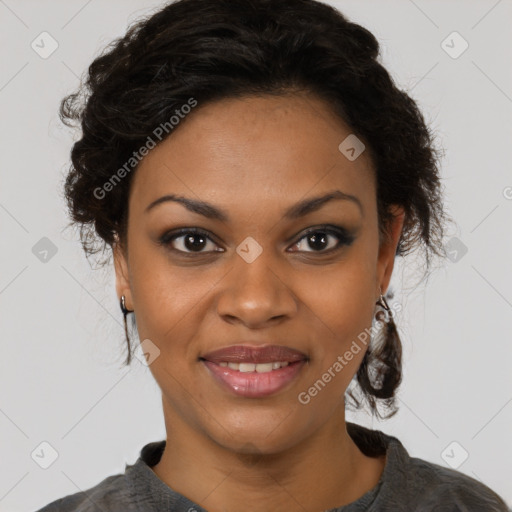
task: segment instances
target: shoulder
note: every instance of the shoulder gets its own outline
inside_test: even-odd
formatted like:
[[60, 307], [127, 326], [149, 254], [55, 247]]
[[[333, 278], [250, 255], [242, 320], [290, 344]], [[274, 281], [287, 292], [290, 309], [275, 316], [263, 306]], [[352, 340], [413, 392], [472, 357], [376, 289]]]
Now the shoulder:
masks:
[[395, 492], [399, 488], [405, 491], [406, 501], [416, 510], [427, 512], [510, 512], [504, 501], [491, 489], [481, 482], [463, 473], [420, 458], [410, 457], [401, 443], [395, 438], [391, 444], [398, 455], [396, 459], [401, 465], [396, 465], [394, 473], [390, 479]]
[[96, 512], [100, 511], [109, 512], [117, 512], [134, 510], [132, 503], [133, 503], [129, 487], [123, 474], [109, 476], [93, 487], [87, 490], [68, 495], [48, 504], [36, 512]]
[[509, 512], [507, 505], [494, 491], [479, 481], [463, 473], [419, 458], [409, 457], [407, 466], [410, 474], [410, 488], [417, 495], [421, 510], [452, 511], [458, 511], [477, 512], [481, 511], [492, 512]]
[[347, 423], [348, 432], [364, 454], [370, 456], [386, 455], [386, 463], [378, 488], [374, 493], [374, 501], [370, 510], [401, 512], [417, 511], [423, 512], [511, 512], [501, 497], [481, 482], [461, 472], [415, 457], [411, 457], [401, 441], [395, 437], [377, 430], [371, 430], [360, 425]]
[[95, 486], [83, 491], [65, 496], [50, 503], [36, 512], [136, 512], [147, 509], [147, 503], [157, 496], [170, 503], [177, 495], [161, 481], [156, 476], [151, 469], [160, 459], [165, 447], [166, 440], [150, 442], [144, 445], [140, 452], [139, 457], [133, 464], [125, 464], [125, 471], [105, 478]]

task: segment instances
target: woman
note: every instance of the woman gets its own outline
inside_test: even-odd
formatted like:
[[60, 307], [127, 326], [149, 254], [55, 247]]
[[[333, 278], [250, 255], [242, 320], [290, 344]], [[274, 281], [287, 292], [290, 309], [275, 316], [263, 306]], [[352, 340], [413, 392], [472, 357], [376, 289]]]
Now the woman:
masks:
[[[64, 99], [60, 113], [65, 123], [81, 122], [82, 138], [74, 145], [65, 191], [73, 221], [80, 225], [85, 253], [96, 253], [95, 234], [112, 250], [120, 306], [124, 316], [130, 364], [131, 350], [127, 318], [133, 318], [149, 368], [161, 389], [167, 439], [145, 445], [137, 462], [85, 492], [73, 494], [46, 506], [42, 511], [156, 510], [344, 511], [439, 510], [506, 511], [505, 503], [491, 489], [461, 473], [410, 456], [397, 438], [345, 421], [345, 397], [358, 407], [366, 403], [374, 414], [396, 412], [394, 397], [401, 380], [401, 344], [386, 296], [396, 255], [402, 256], [421, 247], [428, 262], [442, 253], [444, 220], [438, 162], [431, 135], [414, 101], [398, 88], [377, 60], [379, 49], [375, 36], [328, 6], [312, 0], [180, 0], [139, 22], [92, 63], [84, 92]], [[348, 388], [354, 379], [360, 389]]]

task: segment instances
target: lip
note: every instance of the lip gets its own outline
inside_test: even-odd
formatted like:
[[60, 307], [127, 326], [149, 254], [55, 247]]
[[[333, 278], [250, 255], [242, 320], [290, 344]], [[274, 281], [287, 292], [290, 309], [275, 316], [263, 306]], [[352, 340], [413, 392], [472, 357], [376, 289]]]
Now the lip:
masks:
[[[205, 365], [210, 375], [226, 390], [236, 395], [251, 398], [261, 398], [277, 393], [289, 385], [299, 374], [301, 370], [309, 359], [307, 355], [300, 351], [283, 345], [270, 345], [258, 346], [246, 344], [240, 344], [221, 348], [206, 354], [200, 357], [201, 362]], [[287, 366], [266, 373], [252, 372], [241, 372], [218, 364], [222, 362], [243, 363], [251, 363], [288, 362]]]
[[251, 363], [282, 362], [286, 361], [292, 363], [308, 359], [307, 355], [295, 349], [281, 345], [252, 346], [248, 344], [240, 344], [221, 348], [201, 356], [200, 358], [217, 364], [221, 362], [228, 362], [239, 363], [244, 362]]
[[303, 367], [306, 363], [306, 359], [304, 359], [291, 363], [284, 367], [264, 373], [252, 372], [242, 372], [226, 367], [222, 367], [211, 361], [202, 359], [202, 362], [207, 368], [216, 381], [220, 383], [223, 388], [236, 395], [248, 398], [259, 398], [268, 396], [276, 393], [289, 385], [298, 375]]

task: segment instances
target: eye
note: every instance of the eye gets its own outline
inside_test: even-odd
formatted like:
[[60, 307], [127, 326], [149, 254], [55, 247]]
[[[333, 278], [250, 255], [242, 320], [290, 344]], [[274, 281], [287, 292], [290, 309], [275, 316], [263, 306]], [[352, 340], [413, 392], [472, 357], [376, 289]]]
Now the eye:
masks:
[[[309, 229], [292, 247], [296, 248], [298, 252], [315, 252], [328, 253], [349, 245], [352, 243], [355, 237], [342, 227], [332, 226], [317, 226]], [[165, 233], [160, 239], [160, 244], [174, 251], [185, 254], [204, 254], [214, 252], [224, 252], [212, 239], [207, 232], [197, 228], [182, 228], [182, 229]], [[314, 250], [306, 251], [306, 246], [312, 247]]]
[[[208, 247], [208, 242], [211, 242], [210, 246], [216, 247], [216, 245], [206, 232], [196, 228], [185, 228], [177, 231], [165, 233], [160, 239], [160, 243], [165, 246], [170, 246], [170, 249], [187, 254], [200, 253], [198, 254], [204, 253], [222, 251], [222, 249], [218, 249], [202, 250], [206, 247]], [[174, 244], [177, 247], [173, 247]]]
[[[299, 252], [322, 252], [327, 253], [340, 248], [345, 245], [349, 245], [354, 241], [354, 236], [348, 233], [346, 229], [339, 227], [320, 226], [309, 229], [292, 247], [297, 248]], [[306, 250], [306, 246], [313, 247], [311, 251]]]

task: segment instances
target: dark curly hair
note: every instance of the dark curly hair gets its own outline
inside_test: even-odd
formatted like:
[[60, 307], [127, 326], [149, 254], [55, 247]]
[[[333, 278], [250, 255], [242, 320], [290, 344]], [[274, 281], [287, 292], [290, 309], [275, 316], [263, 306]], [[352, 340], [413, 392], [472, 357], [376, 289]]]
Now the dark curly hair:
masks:
[[[86, 256], [104, 254], [117, 243], [123, 247], [126, 239], [128, 193], [136, 166], [133, 157], [160, 125], [164, 125], [193, 98], [200, 106], [217, 100], [252, 95], [285, 95], [300, 91], [324, 100], [365, 144], [375, 168], [380, 236], [385, 235], [393, 215], [390, 205], [400, 205], [405, 211], [405, 221], [396, 254], [403, 257], [417, 247], [423, 249], [428, 269], [432, 255], [443, 255], [444, 212], [438, 166], [440, 151], [434, 145], [434, 138], [414, 100], [398, 88], [387, 71], [379, 62], [379, 44], [371, 32], [349, 20], [334, 8], [314, 0], [178, 0], [133, 23], [124, 36], [111, 42], [91, 64], [85, 80], [76, 92], [65, 97], [60, 104], [60, 117], [67, 126], [81, 126], [81, 138], [72, 146], [71, 167], [65, 179], [64, 191], [73, 224], [80, 226], [80, 237]], [[357, 373], [357, 382], [373, 413], [379, 416], [378, 403], [396, 413], [395, 392], [401, 380], [401, 346], [398, 334], [392, 335], [389, 325], [381, 343], [372, 342]], [[98, 193], [129, 160], [134, 172], [125, 171], [114, 187], [110, 187], [107, 201]], [[362, 401], [349, 391], [356, 408]], [[126, 364], [130, 363], [130, 342], [127, 335], [128, 357]]]

